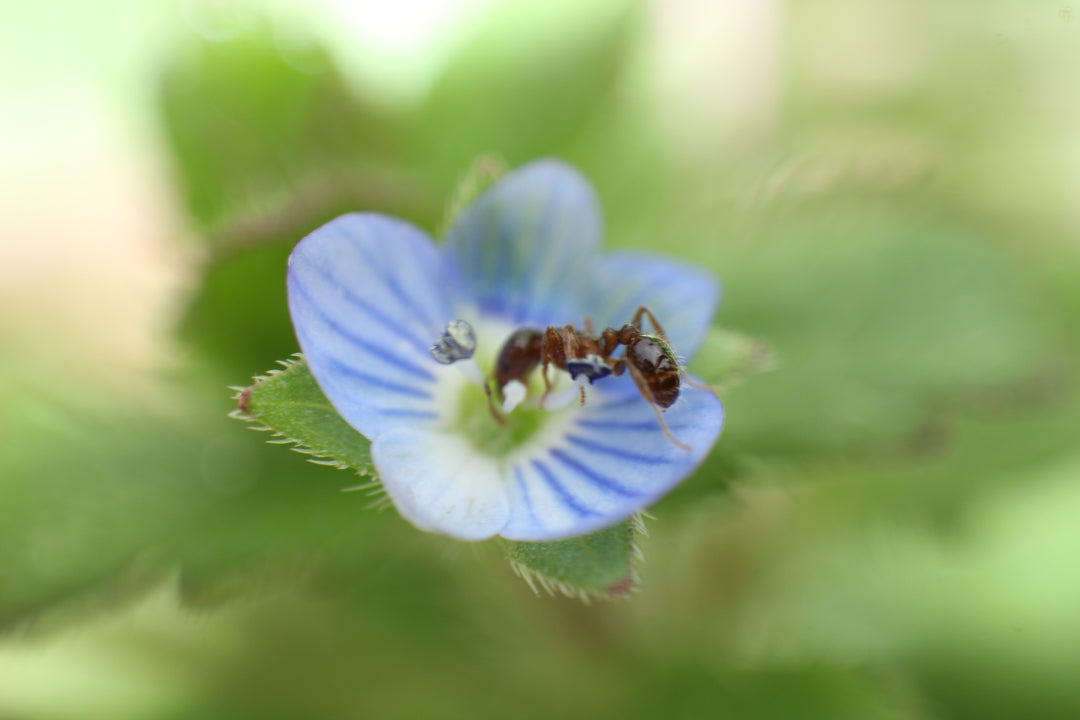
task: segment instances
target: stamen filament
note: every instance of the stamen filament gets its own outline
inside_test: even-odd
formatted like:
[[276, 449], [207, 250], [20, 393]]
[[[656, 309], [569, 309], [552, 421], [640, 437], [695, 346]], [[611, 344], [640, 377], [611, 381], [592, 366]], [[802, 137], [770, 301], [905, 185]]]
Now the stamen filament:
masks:
[[469, 359], [460, 360], [452, 364], [458, 369], [465, 378], [475, 385], [482, 388], [487, 387], [487, 381], [482, 371], [474, 358], [467, 358]]

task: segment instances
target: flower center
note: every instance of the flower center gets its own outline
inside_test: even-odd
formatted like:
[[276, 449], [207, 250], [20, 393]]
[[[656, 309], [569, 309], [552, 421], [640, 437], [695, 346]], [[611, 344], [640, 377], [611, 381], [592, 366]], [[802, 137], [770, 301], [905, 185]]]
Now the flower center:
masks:
[[[477, 341], [477, 334], [469, 323], [455, 319], [431, 347], [432, 357], [441, 364], [454, 366], [467, 381], [458, 386], [459, 397], [449, 418], [451, 428], [463, 434], [466, 440], [483, 455], [499, 458], [506, 457], [533, 442], [541, 442], [550, 435], [558, 434], [571, 416], [582, 391], [580, 386], [597, 374], [594, 368], [578, 368], [578, 379], [573, 382], [567, 372], [550, 366], [548, 374], [551, 385], [547, 392], [541, 374], [539, 333], [524, 328], [505, 336], [504, 329], [482, 328], [481, 337], [505, 337], [498, 354], [477, 353], [477, 347], [491, 347]], [[476, 357], [490, 358], [483, 368], [477, 362]]]
[[494, 457], [505, 457], [531, 440], [551, 417], [552, 413], [541, 409], [534, 403], [525, 403], [505, 415], [503, 422], [498, 421], [492, 413], [486, 396], [482, 389], [468, 383], [463, 385], [456, 426], [460, 429], [470, 444], [483, 454]]

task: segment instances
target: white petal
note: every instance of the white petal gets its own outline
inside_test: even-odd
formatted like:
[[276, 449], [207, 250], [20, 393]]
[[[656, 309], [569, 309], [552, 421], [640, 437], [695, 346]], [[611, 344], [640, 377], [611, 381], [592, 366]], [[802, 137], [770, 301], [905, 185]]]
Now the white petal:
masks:
[[509, 513], [505, 476], [496, 460], [478, 453], [460, 434], [414, 429], [396, 429], [379, 436], [372, 445], [372, 458], [379, 476], [396, 508], [408, 520], [422, 529], [438, 532], [466, 540], [482, 540], [497, 534], [506, 523]]

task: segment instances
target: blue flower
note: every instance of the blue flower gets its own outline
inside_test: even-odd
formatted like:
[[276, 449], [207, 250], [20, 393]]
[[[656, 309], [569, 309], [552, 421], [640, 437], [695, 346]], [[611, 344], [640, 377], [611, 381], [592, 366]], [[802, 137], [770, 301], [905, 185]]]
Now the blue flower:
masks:
[[317, 382], [342, 417], [372, 442], [371, 451], [377, 474], [398, 511], [417, 527], [472, 541], [498, 535], [520, 541], [547, 541], [580, 535], [618, 523], [654, 504], [702, 463], [723, 427], [723, 407], [715, 394], [683, 376], [678, 398], [662, 415], [671, 434], [666, 434], [657, 408], [646, 399], [630, 372], [608, 374], [606, 365], [626, 357], [625, 345], [576, 369], [577, 382], [553, 365], [548, 371], [553, 387], [546, 393], [539, 367], [501, 390], [489, 384], [490, 401], [483, 388], [508, 337], [519, 329], [574, 326], [584, 334], [588, 317], [594, 330], [623, 327], [643, 305], [662, 323], [668, 343], [642, 318], [641, 328], [658, 354], [670, 347], [687, 359], [697, 350], [709, 327], [720, 295], [714, 279], [698, 269], [647, 253], [600, 253], [601, 217], [593, 189], [576, 170], [553, 160], [530, 163], [506, 175], [459, 215], [442, 246], [405, 221], [367, 212], [339, 217], [302, 239], [290, 257], [288, 275], [288, 302], [301, 349]]

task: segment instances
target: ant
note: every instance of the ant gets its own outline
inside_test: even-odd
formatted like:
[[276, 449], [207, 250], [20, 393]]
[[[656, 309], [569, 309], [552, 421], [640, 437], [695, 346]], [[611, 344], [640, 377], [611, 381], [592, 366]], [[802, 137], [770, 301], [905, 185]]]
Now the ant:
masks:
[[[530, 328], [517, 329], [505, 342], [497, 358], [494, 377], [498, 389], [505, 399], [505, 388], [510, 382], [521, 381], [539, 365], [546, 389], [540, 401], [541, 408], [552, 390], [548, 372], [549, 365], [568, 372], [574, 381], [583, 376], [590, 382], [609, 375], [620, 376], [627, 371], [642, 395], [652, 407], [667, 438], [675, 445], [687, 451], [692, 448], [674, 438], [660, 412], [671, 407], [677, 399], [684, 373], [662, 327], [650, 310], [642, 305], [636, 312], [631, 321], [617, 330], [610, 327], [596, 335], [589, 319], [585, 318], [585, 333], [570, 324], [560, 328], [549, 326], [543, 332]], [[655, 335], [641, 332], [642, 317], [648, 317], [655, 330]], [[488, 390], [490, 406], [498, 421], [505, 422], [495, 409]], [[626, 350], [617, 358], [612, 356], [621, 345]], [[585, 388], [580, 385], [581, 403], [585, 403]], [[688, 385], [699, 386], [687, 379]]]

